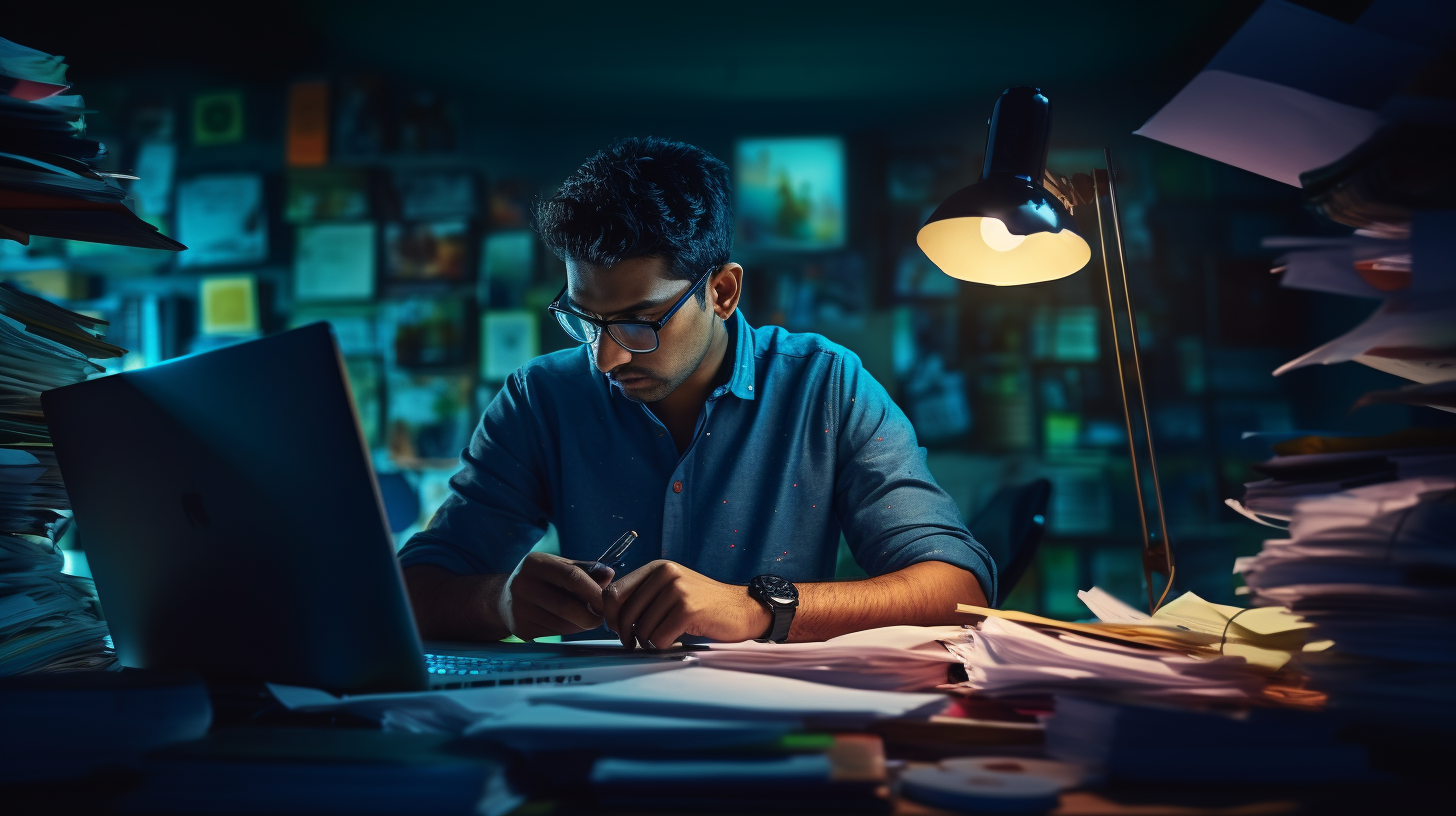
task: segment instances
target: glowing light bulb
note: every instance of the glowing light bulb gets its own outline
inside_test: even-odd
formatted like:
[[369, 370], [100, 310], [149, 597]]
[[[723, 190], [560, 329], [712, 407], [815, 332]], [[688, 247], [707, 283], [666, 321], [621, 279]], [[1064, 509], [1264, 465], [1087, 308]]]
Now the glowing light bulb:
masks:
[[1025, 240], [1026, 236], [1011, 234], [1005, 224], [1000, 219], [986, 217], [981, 219], [981, 236], [987, 245], [998, 252], [1005, 252], [1016, 248]]

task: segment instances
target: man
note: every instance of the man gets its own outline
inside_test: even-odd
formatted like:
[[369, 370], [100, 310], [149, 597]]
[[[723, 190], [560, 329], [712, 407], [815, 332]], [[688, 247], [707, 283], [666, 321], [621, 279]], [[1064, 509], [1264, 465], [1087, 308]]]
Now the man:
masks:
[[[451, 483], [452, 492], [426, 529], [411, 539], [400, 556], [421, 631], [427, 639], [477, 640], [576, 634], [606, 624], [627, 646], [668, 647], [685, 634], [720, 640], [820, 640], [874, 626], [953, 623], [958, 601], [984, 605], [995, 592], [995, 566], [966, 529], [952, 500], [935, 484], [908, 421], [853, 353], [816, 335], [749, 327], [738, 309], [744, 269], [730, 260], [733, 226], [728, 168], [710, 154], [686, 144], [649, 138], [622, 140], [588, 160], [535, 215], [541, 239], [566, 263], [568, 281], [548, 311], [583, 346], [539, 357], [513, 373], [486, 411]], [[637, 531], [622, 577], [593, 560], [628, 529]], [[832, 583], [841, 528], [867, 579]], [[561, 556], [529, 551], [551, 522], [558, 528]]]

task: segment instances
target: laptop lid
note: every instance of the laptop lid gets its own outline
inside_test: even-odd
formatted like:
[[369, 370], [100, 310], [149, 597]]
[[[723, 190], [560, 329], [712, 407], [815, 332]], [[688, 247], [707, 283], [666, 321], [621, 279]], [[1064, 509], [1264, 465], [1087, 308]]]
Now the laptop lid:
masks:
[[426, 688], [426, 676], [419, 642], [369, 458], [358, 424], [338, 349], [327, 324], [319, 323], [261, 339], [48, 391], [41, 399], [81, 536], [121, 663], [134, 667], [196, 670], [210, 677], [266, 680], [354, 693]]

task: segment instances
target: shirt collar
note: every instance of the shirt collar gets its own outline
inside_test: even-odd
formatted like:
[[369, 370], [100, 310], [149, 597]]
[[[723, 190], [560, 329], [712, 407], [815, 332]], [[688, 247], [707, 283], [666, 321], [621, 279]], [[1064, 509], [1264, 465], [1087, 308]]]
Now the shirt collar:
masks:
[[727, 329], [735, 335], [734, 366], [726, 387], [727, 391], [742, 399], [754, 400], [755, 366], [756, 357], [754, 345], [755, 334], [743, 317], [740, 309], [736, 309], [727, 321]]

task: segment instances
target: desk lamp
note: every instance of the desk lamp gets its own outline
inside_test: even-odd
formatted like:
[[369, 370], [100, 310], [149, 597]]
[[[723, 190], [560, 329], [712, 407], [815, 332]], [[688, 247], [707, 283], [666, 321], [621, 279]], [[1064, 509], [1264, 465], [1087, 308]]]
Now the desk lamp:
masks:
[[[917, 243], [930, 260], [947, 275], [974, 283], [1009, 286], [1056, 280], [1077, 273], [1091, 261], [1090, 245], [1078, 232], [1071, 215], [1074, 206], [1094, 205], [1133, 480], [1143, 536], [1142, 558], [1150, 611], [1156, 611], [1171, 589], [1174, 570], [1140, 364], [1131, 290], [1128, 279], [1110, 152], [1103, 150], [1107, 168], [1067, 178], [1055, 176], [1045, 169], [1050, 125], [1050, 100], [1037, 89], [1029, 87], [1009, 87], [996, 102], [991, 115], [981, 180], [952, 194], [933, 212], [918, 234]], [[1130, 363], [1139, 401], [1160, 533], [1156, 540], [1150, 531], [1118, 327], [1103, 199], [1116, 246], [1130, 336]], [[1152, 576], [1155, 572], [1164, 578], [1161, 594], [1157, 593]]]

